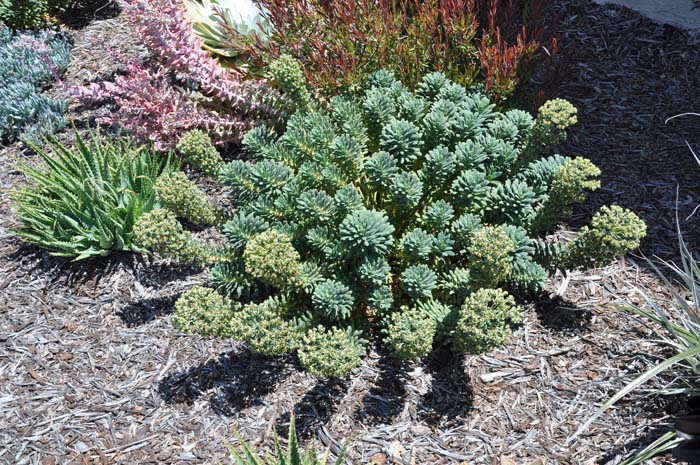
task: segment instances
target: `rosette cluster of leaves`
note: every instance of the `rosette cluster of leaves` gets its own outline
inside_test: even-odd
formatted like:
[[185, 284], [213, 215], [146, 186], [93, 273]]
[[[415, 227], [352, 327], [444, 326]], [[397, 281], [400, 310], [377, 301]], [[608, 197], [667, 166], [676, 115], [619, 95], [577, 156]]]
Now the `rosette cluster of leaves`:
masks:
[[[64, 38], [51, 31], [32, 33], [28, 32], [16, 34], [0, 23], [0, 142], [11, 141], [20, 138], [36, 141], [45, 135], [49, 135], [66, 124], [63, 115], [66, 105], [63, 100], [47, 96], [43, 92], [55, 77], [60, 75], [67, 67], [70, 60], [70, 46]], [[0, 2], [0, 15], [2, 7]]]
[[[315, 374], [340, 377], [359, 364], [369, 333], [383, 334], [398, 356], [409, 359], [422, 357], [438, 344], [448, 344], [458, 351], [477, 353], [488, 351], [503, 343], [510, 333], [510, 324], [519, 321], [518, 308], [509, 293], [540, 290], [550, 269], [603, 264], [639, 245], [645, 226], [633, 213], [617, 207], [603, 209], [572, 243], [549, 243], [546, 235], [571, 205], [584, 199], [586, 191], [597, 187], [597, 170], [587, 159], [550, 155], [545, 151], [564, 137], [566, 126], [575, 120], [570, 103], [545, 104], [545, 114], [535, 118], [519, 109], [500, 113], [484, 95], [457, 85], [438, 72], [427, 75], [413, 93], [388, 72], [373, 73], [361, 97], [334, 97], [326, 107], [312, 106], [293, 114], [283, 134], [262, 126], [249, 131], [243, 141], [249, 160], [235, 160], [222, 167], [221, 177], [238, 209], [225, 225], [227, 260], [212, 268], [212, 285], [245, 305], [227, 312], [231, 322], [219, 335], [247, 340], [255, 350], [273, 354], [296, 350], [301, 364]], [[192, 317], [191, 309], [181, 310], [200, 323], [208, 318]], [[218, 331], [194, 328], [210, 335]]]

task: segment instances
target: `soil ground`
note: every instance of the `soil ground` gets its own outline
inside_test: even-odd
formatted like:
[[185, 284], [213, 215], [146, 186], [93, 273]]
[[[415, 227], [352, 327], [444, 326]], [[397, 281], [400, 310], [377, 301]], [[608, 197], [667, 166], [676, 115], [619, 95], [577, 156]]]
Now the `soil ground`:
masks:
[[[380, 345], [346, 381], [330, 382], [305, 374], [294, 359], [266, 359], [253, 356], [240, 344], [177, 334], [169, 321], [175, 299], [187, 288], [206, 281], [203, 274], [130, 255], [118, 255], [101, 262], [72, 264], [49, 256], [11, 237], [12, 211], [6, 190], [23, 182], [12, 163], [13, 157], [32, 158], [18, 143], [0, 150], [0, 417], [0, 464], [148, 464], [230, 463], [223, 439], [236, 443], [233, 430], [257, 446], [271, 446], [277, 433], [286, 434], [291, 411], [296, 415], [299, 432], [337, 450], [347, 440], [352, 463], [439, 464], [491, 464], [504, 455], [522, 464], [541, 456], [553, 464], [612, 464], [664, 433], [682, 405], [638, 392], [621, 402], [571, 445], [565, 440], [615, 391], [662, 356], [652, 327], [611, 306], [626, 301], [641, 303], [636, 287], [666, 302], [671, 299], [637, 253], [606, 268], [551, 277], [546, 295], [525, 309], [525, 320], [505, 347], [480, 357], [456, 357], [440, 351], [418, 364], [404, 365], [391, 358]], [[685, 116], [666, 122], [673, 115], [698, 110], [700, 98], [700, 50], [692, 35], [670, 26], [659, 25], [627, 9], [583, 0], [562, 2], [561, 33], [569, 64], [559, 94], [580, 108], [579, 123], [560, 152], [590, 157], [603, 171], [603, 188], [578, 210], [568, 229], [575, 230], [602, 204], [617, 203], [637, 211], [650, 226], [640, 254], [676, 258], [676, 216], [689, 243], [699, 251], [698, 216], [692, 214], [700, 198], [700, 170], [687, 145], [700, 150], [700, 118]], [[74, 42], [73, 62], [65, 78], [68, 84], [108, 78], [118, 70], [114, 53], [136, 56], [142, 53], [108, 3], [86, 18], [77, 17], [67, 32]], [[88, 124], [96, 111], [75, 107], [69, 116], [79, 128]], [[663, 378], [648, 387], [661, 387]]]

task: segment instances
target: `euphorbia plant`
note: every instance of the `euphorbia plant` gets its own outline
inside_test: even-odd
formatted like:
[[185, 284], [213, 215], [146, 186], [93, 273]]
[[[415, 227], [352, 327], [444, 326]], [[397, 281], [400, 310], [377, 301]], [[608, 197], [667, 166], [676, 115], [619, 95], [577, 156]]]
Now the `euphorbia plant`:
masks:
[[[185, 293], [176, 305], [175, 322], [180, 330], [245, 340], [254, 352], [281, 354], [296, 351], [302, 365], [318, 375], [343, 376], [360, 363], [370, 334], [382, 335], [400, 358], [419, 359], [437, 345], [449, 345], [456, 351], [481, 354], [505, 342], [520, 314], [511, 291], [540, 291], [549, 271], [604, 264], [638, 246], [646, 227], [633, 213], [618, 207], [604, 207], [571, 243], [551, 243], [545, 235], [591, 189], [598, 187], [598, 169], [587, 159], [545, 155], [551, 146], [565, 137], [565, 128], [575, 122], [576, 109], [563, 100], [547, 102], [535, 118], [520, 109], [499, 113], [484, 95], [453, 83], [440, 73], [429, 73], [412, 93], [389, 72], [373, 73], [361, 98], [334, 97], [326, 109], [315, 105], [307, 96], [298, 95], [300, 109], [289, 121], [283, 134], [262, 126], [249, 131], [243, 141], [249, 161], [235, 160], [223, 166], [220, 176], [238, 209], [222, 227], [227, 243], [211, 273], [212, 289], [198, 288]], [[152, 242], [153, 249], [167, 252], [168, 243]]]

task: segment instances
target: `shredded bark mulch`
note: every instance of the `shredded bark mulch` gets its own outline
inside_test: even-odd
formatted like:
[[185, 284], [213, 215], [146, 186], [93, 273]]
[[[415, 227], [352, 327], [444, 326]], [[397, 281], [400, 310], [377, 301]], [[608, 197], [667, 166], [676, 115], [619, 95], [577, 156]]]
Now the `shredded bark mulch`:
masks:
[[[679, 405], [664, 398], [630, 395], [569, 445], [565, 440], [613, 393], [664, 355], [650, 326], [611, 306], [622, 301], [642, 302], [633, 285], [667, 302], [672, 299], [638, 257], [630, 257], [604, 269], [553, 276], [545, 296], [525, 308], [525, 320], [505, 347], [480, 357], [459, 357], [439, 351], [420, 364], [405, 365], [390, 357], [383, 347], [375, 345], [368, 359], [345, 381], [327, 381], [304, 374], [294, 358], [261, 359], [234, 342], [179, 335], [169, 322], [174, 302], [185, 289], [206, 281], [205, 274], [124, 254], [93, 263], [69, 264], [25, 245], [11, 236], [12, 211], [6, 190], [23, 182], [12, 166], [12, 157], [32, 158], [17, 143], [0, 151], [0, 379], [0, 464], [231, 463], [224, 446], [224, 438], [236, 445], [234, 430], [257, 447], [270, 447], [277, 434], [285, 435], [293, 412], [300, 434], [338, 451], [347, 440], [352, 463], [438, 464], [495, 463], [503, 455], [525, 464], [540, 456], [555, 464], [613, 464], [664, 433]], [[603, 189], [579, 210], [570, 228], [583, 224], [601, 204], [615, 202], [637, 211], [648, 221], [650, 232], [642, 252], [674, 259], [676, 205], [687, 240], [698, 246], [697, 217], [691, 215], [700, 197], [700, 170], [685, 143], [700, 148], [700, 119], [685, 117], [663, 123], [669, 116], [698, 109], [700, 93], [700, 53], [692, 35], [671, 27], [657, 25], [628, 10], [581, 0], [563, 1], [562, 29], [573, 69], [560, 93], [578, 106], [581, 120], [560, 153], [580, 154], [591, 158], [603, 170]], [[127, 33], [119, 17], [94, 17], [69, 32], [75, 43], [73, 64], [65, 79], [70, 82], [107, 78], [117, 71], [112, 52], [89, 47], [94, 38], [123, 48], [122, 52], [136, 56], [142, 52]], [[91, 117], [77, 107], [70, 117], [79, 122]], [[648, 387], [661, 387], [666, 380], [658, 379]]]

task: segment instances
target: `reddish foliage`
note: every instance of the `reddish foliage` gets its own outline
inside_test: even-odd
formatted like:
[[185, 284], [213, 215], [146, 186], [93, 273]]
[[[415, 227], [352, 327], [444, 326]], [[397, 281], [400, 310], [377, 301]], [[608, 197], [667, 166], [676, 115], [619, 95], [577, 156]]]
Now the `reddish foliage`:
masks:
[[542, 47], [546, 41], [551, 54], [556, 51], [555, 43], [546, 37], [544, 13], [552, 0], [509, 0], [505, 3], [492, 0], [259, 0], [267, 11], [266, 18], [270, 24], [270, 41], [248, 52], [263, 62], [265, 53], [276, 55], [286, 51], [299, 58], [312, 85], [328, 93], [357, 88], [371, 72], [381, 68], [394, 70], [407, 85], [414, 86], [425, 73], [441, 70], [452, 79], [465, 85], [483, 82], [491, 95], [497, 99], [511, 95], [521, 81], [521, 73], [525, 75], [547, 56]]

